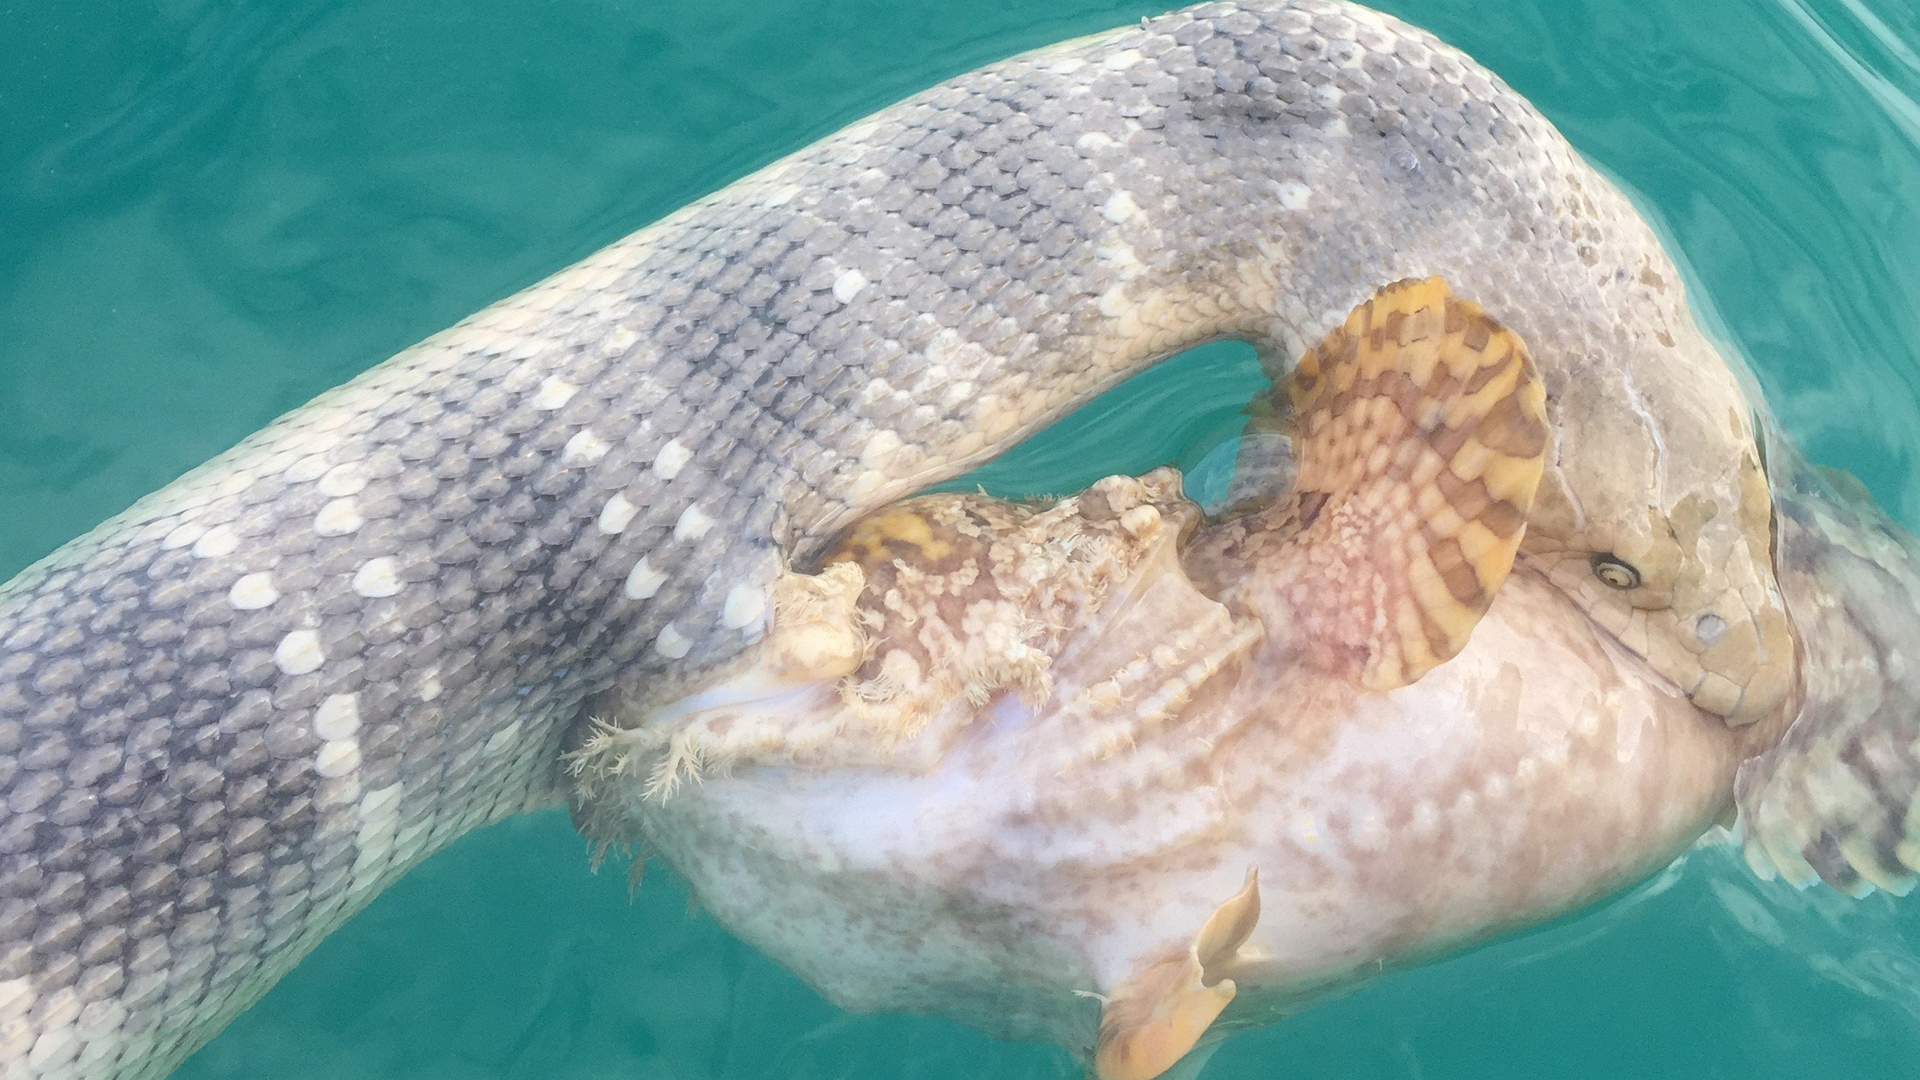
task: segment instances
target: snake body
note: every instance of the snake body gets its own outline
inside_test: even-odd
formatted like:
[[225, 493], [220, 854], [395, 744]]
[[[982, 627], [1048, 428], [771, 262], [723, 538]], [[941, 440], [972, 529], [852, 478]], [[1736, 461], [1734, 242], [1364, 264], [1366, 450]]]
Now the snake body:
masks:
[[[1558, 457], [1549, 464], [1531, 558], [1571, 591], [1589, 590], [1588, 551], [1672, 543], [1647, 531], [1688, 494], [1735, 510], [1689, 518], [1691, 549], [1645, 571], [1681, 575], [1661, 600], [1596, 599], [1666, 675], [1702, 668], [1662, 639], [1661, 605], [1712, 604], [1740, 634], [1767, 645], [1770, 580], [1750, 549], [1754, 466], [1737, 452], [1752, 436], [1736, 387], [1688, 317], [1673, 268], [1641, 218], [1517, 94], [1455, 50], [1390, 18], [1331, 0], [1250, 0], [1201, 6], [964, 74], [801, 151], [483, 311], [303, 407], [24, 572], [0, 591], [0, 1076], [120, 1080], [163, 1075], [406, 868], [470, 828], [563, 797], [559, 760], [590, 696], [647, 697], [725, 665], [766, 628], [768, 583], [853, 515], [985, 458], [1129, 374], [1196, 342], [1242, 336], [1279, 366], [1388, 280], [1440, 274], [1527, 340], [1554, 402]], [[1700, 678], [1717, 712], [1738, 710], [1741, 688]]]

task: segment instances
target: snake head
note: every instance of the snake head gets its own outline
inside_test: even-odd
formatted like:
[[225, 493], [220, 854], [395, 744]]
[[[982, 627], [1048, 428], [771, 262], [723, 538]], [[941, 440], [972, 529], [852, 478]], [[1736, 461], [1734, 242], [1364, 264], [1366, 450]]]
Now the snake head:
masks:
[[1624, 365], [1547, 387], [1557, 446], [1532, 512], [1522, 553], [1624, 645], [1684, 691], [1696, 705], [1735, 724], [1751, 723], [1780, 711], [1795, 684], [1796, 641], [1773, 569], [1774, 512], [1764, 457], [1746, 398], [1730, 367], [1687, 319], [1678, 321], [1659, 338], [1665, 363]]

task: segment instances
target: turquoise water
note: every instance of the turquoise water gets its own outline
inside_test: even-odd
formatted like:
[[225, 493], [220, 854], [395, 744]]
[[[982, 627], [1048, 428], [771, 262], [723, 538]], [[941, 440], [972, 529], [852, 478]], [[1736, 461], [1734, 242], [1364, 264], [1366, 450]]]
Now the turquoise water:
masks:
[[[73, 0], [0, 9], [0, 576], [6, 575], [325, 387], [731, 178], [936, 79], [1017, 50], [1153, 14], [1156, 3], [725, 0], [386, 1]], [[1920, 520], [1920, 15], [1893, 0], [1405, 0], [1384, 6], [1469, 50], [1526, 94], [1658, 217], [1782, 419], [1818, 460], [1854, 470], [1909, 525]], [[487, 829], [427, 863], [336, 936], [181, 1072], [189, 1078], [724, 1078], [1071, 1077], [1055, 1051], [993, 1042], [938, 1020], [841, 1014], [697, 914], [662, 872], [629, 904], [620, 874], [592, 876], [565, 820], [546, 814]], [[1752, 883], [1729, 855], [1709, 852], [1601, 910], [1384, 983], [1227, 1045], [1209, 1078], [1908, 1077], [1920, 1059], [1920, 904], [1860, 903]], [[1235, 411], [1258, 384], [1242, 348], [1206, 349], [1137, 382], [984, 475], [999, 490], [1053, 490], [1171, 460], [1191, 466], [1235, 428]]]

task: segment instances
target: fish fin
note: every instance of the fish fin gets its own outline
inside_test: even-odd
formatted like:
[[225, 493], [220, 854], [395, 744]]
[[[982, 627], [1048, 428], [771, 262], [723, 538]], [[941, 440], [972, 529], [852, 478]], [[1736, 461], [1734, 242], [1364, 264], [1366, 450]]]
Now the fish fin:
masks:
[[1391, 284], [1364, 303], [1304, 358], [1282, 386], [1298, 429], [1298, 470], [1292, 491], [1271, 510], [1249, 520], [1247, 536], [1261, 530], [1285, 549], [1269, 549], [1255, 576], [1280, 592], [1285, 627], [1311, 660], [1373, 691], [1402, 687], [1459, 652], [1512, 568], [1549, 446], [1544, 390], [1523, 343], [1476, 304], [1452, 295], [1441, 278]]
[[1180, 956], [1158, 961], [1113, 991], [1103, 1009], [1094, 1062], [1096, 1080], [1153, 1080], [1175, 1066], [1196, 1044], [1236, 995], [1236, 983], [1224, 973], [1232, 968], [1241, 948], [1257, 923], [1260, 907], [1257, 872], [1251, 869], [1241, 890], [1212, 913]]
[[1912, 674], [1920, 664], [1920, 541], [1865, 501], [1829, 491], [1797, 461], [1774, 461], [1785, 482], [1776, 485], [1778, 577], [1802, 647], [1800, 706], [1784, 733], [1755, 732], [1773, 744], [1741, 765], [1734, 788], [1747, 864], [1762, 878], [1781, 877], [1801, 888], [1820, 880], [1855, 898], [1877, 890], [1903, 896], [1920, 883], [1920, 688]]

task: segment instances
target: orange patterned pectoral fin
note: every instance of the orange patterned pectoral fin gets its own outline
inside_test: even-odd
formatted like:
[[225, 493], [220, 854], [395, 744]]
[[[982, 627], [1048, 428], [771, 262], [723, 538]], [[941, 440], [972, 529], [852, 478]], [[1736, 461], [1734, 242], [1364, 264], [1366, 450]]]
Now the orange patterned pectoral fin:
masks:
[[1214, 911], [1181, 955], [1155, 963], [1122, 985], [1108, 998], [1102, 1016], [1094, 1063], [1096, 1080], [1154, 1080], [1186, 1056], [1236, 995], [1236, 983], [1226, 975], [1240, 958], [1239, 951], [1257, 923], [1260, 908], [1257, 875], [1251, 870], [1241, 891]]
[[1361, 305], [1302, 361], [1284, 386], [1299, 424], [1299, 470], [1293, 495], [1279, 509], [1279, 527], [1295, 529], [1282, 573], [1297, 630], [1309, 643], [1308, 653], [1376, 691], [1406, 685], [1459, 652], [1512, 567], [1548, 451], [1544, 390], [1523, 343], [1475, 304], [1452, 295], [1441, 278], [1391, 284]]

